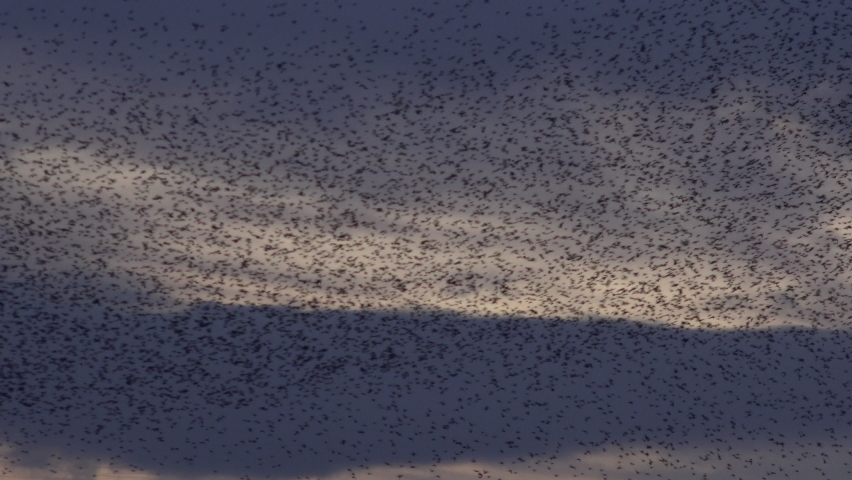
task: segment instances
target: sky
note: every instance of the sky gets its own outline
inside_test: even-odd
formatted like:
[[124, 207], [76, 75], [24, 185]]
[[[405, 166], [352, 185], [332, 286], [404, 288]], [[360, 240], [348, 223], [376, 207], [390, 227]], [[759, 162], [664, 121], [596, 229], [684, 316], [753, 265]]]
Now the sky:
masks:
[[[14, 478], [104, 478], [268, 478], [386, 476], [473, 478], [480, 474], [512, 479], [516, 456], [533, 455], [564, 478], [628, 478], [648, 474], [677, 478], [676, 463], [699, 465], [683, 472], [721, 479], [729, 464], [743, 478], [761, 478], [776, 468], [828, 469], [830, 479], [846, 473], [850, 447], [843, 391], [847, 387], [852, 221], [847, 184], [852, 170], [850, 15], [845, 2], [520, 2], [166, 2], [18, 2], [0, 7], [0, 214], [0, 334], [5, 392], [0, 408], [3, 475]], [[227, 426], [204, 434], [211, 446], [199, 449], [180, 439], [191, 421]], [[575, 414], [605, 398], [622, 425], [603, 428], [606, 418]], [[223, 446], [232, 438], [266, 445], [259, 453], [233, 453]], [[341, 445], [295, 439], [299, 429], [332, 435]], [[654, 415], [670, 416], [682, 444], [670, 441]], [[461, 407], [469, 429], [443, 422]], [[382, 415], [394, 407], [412, 411], [395, 417], [403, 430]], [[815, 400], [824, 406], [819, 418], [805, 414]], [[587, 338], [567, 354], [568, 338]], [[409, 451], [391, 446], [395, 434]], [[359, 438], [371, 446], [349, 451]], [[509, 342], [509, 330], [528, 341]]]

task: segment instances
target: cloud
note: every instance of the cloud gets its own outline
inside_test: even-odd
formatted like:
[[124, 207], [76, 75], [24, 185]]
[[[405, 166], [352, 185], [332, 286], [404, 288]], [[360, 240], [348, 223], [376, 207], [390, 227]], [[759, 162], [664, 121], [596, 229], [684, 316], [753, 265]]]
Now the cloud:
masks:
[[[366, 121], [359, 131], [330, 135], [316, 129], [297, 147], [250, 122], [231, 125], [218, 141], [255, 149], [243, 156], [194, 152], [188, 136], [139, 137], [134, 147], [101, 137], [14, 151], [9, 187], [22, 242], [39, 248], [29, 248], [27, 266], [47, 272], [60, 264], [38, 264], [52, 257], [66, 269], [110, 273], [128, 287], [185, 305], [200, 301], [347, 308], [445, 308], [472, 313], [563, 316], [614, 315], [667, 323], [719, 328], [763, 324], [841, 325], [848, 297], [846, 219], [842, 140], [799, 118], [763, 111], [734, 88], [715, 98], [712, 109], [703, 108], [705, 100], [604, 93], [575, 88], [570, 105], [559, 116], [519, 122], [525, 107], [485, 112], [459, 131], [446, 130], [439, 115], [421, 118], [417, 128], [391, 126], [389, 118]], [[815, 293], [829, 282], [834, 292], [818, 300]], [[768, 88], [761, 97], [781, 98], [785, 93]], [[411, 145], [398, 151], [386, 150], [398, 142]], [[258, 148], [278, 152], [269, 157], [258, 156]], [[782, 294], [799, 300], [795, 303], [777, 301]], [[18, 217], [28, 210], [42, 213]]]
[[735, 472], [763, 474], [825, 460], [828, 469], [840, 470], [848, 433], [846, 332], [793, 328], [727, 331], [667, 327], [624, 319], [600, 318], [569, 322], [558, 319], [461, 316], [452, 312], [338, 311], [203, 304], [186, 311], [131, 315], [76, 307], [25, 317], [34, 308], [23, 301], [5, 298], [8, 311], [15, 313], [3, 326], [16, 332], [14, 349], [4, 357], [3, 379], [6, 457], [19, 460], [4, 466], [16, 475], [71, 466], [82, 475], [103, 475], [104, 468], [177, 478], [332, 477], [352, 471], [362, 475], [449, 473], [470, 474], [483, 468], [506, 476], [579, 473], [620, 477], [620, 470], [677, 475], [703, 472], [730, 463]]

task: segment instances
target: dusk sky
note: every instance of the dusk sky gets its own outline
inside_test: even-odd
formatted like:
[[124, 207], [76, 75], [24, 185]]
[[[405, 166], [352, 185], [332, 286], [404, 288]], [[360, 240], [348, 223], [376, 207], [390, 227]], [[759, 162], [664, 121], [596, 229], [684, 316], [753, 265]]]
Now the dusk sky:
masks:
[[848, 477], [852, 455], [849, 408], [852, 286], [852, 10], [847, 2], [503, 1], [219, 2], [159, 1], [31, 1], [0, 4], [0, 335], [0, 479], [460, 478], [693, 478]]

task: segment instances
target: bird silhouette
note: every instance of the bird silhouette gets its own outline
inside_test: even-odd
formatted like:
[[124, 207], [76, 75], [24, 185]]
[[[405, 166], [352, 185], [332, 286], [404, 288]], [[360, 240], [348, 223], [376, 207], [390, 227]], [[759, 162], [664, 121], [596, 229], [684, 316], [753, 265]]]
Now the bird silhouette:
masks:
[[848, 478], [849, 258], [849, 94], [848, 21], [841, 1], [778, 6], [723, 0], [694, 4], [554, 1], [247, 3], [162, 2], [67, 5], [41, 0], [0, 6], [0, 193], [0, 424], [1, 470], [8, 478], [108, 478], [131, 474], [222, 478], [388, 477], [497, 478], [687, 476], [758, 478], [808, 471], [830, 478]]

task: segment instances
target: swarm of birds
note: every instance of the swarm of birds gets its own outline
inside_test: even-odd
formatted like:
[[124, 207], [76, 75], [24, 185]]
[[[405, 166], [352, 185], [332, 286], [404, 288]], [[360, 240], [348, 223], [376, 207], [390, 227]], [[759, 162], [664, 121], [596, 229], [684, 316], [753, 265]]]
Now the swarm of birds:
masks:
[[557, 1], [373, 2], [111, 2], [95, 5], [40, 0], [0, 5], [0, 396], [0, 478], [484, 478], [846, 478], [852, 453], [849, 406], [852, 209], [851, 58], [842, 46], [852, 43], [852, 15], [843, 1], [810, 3]]

